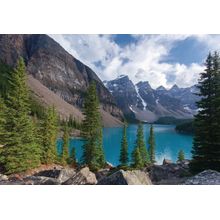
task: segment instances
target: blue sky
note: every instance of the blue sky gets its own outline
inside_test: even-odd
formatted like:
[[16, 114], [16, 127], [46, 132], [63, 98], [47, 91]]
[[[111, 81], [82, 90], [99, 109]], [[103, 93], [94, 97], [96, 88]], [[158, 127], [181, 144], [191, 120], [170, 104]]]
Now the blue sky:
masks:
[[199, 77], [199, 73], [204, 69], [203, 63], [209, 51], [220, 50], [220, 35], [132, 35], [128, 34], [122, 35], [50, 35], [70, 53], [75, 57], [93, 69], [102, 80], [111, 80], [122, 74], [127, 75], [135, 83], [142, 81], [149, 81], [153, 88], [155, 88], [162, 85], [168, 88], [175, 84], [181, 87], [186, 87], [196, 84]]

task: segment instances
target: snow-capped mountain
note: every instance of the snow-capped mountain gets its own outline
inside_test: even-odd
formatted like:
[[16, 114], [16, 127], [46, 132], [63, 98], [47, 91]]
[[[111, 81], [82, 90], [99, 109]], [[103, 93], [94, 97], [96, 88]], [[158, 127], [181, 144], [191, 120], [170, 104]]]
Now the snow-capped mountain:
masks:
[[116, 79], [109, 81], [105, 81], [104, 84], [109, 90], [115, 99], [115, 100], [118, 105], [122, 110], [125, 116], [130, 119], [137, 119], [143, 121], [152, 122], [156, 120], [161, 117], [170, 116], [178, 118], [192, 118], [196, 111], [196, 107], [195, 102], [199, 99], [195, 94], [197, 91], [196, 85], [188, 88], [179, 88], [176, 84], [170, 89], [168, 90], [162, 86], [158, 87], [157, 89], [153, 89], [148, 82], [140, 82], [134, 85], [128, 76], [122, 75]]

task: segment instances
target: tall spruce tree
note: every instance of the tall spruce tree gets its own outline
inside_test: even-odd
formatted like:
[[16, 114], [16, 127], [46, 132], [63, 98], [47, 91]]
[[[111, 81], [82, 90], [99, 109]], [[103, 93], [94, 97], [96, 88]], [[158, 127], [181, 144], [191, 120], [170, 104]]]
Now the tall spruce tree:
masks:
[[64, 127], [63, 142], [62, 150], [61, 159], [61, 163], [64, 165], [66, 165], [69, 157], [68, 148], [69, 150], [69, 141], [70, 137], [69, 134], [69, 129], [67, 123], [65, 123]]
[[132, 153], [132, 167], [138, 169], [140, 169], [144, 167], [144, 162], [141, 155], [140, 150], [138, 147], [135, 147], [134, 151]]
[[42, 155], [41, 159], [43, 164], [52, 164], [57, 162], [58, 158], [57, 151], [57, 147], [58, 119], [56, 111], [54, 107], [54, 106], [48, 108], [41, 126], [41, 132], [42, 136], [41, 137]]
[[0, 164], [2, 164], [4, 160], [3, 153], [3, 148], [5, 141], [4, 142], [5, 135], [5, 131], [6, 115], [5, 117], [6, 107], [4, 101], [0, 96]]
[[219, 124], [220, 108], [220, 101], [219, 97], [220, 85], [220, 65], [219, 56], [217, 52], [213, 54], [209, 54], [207, 58], [205, 63], [206, 67], [205, 72], [201, 73], [198, 87], [200, 91], [198, 95], [202, 98], [197, 103], [197, 105], [200, 110], [199, 111], [195, 118], [195, 129], [194, 142], [192, 152], [192, 160], [190, 164], [190, 168], [193, 173], [196, 173], [208, 169], [220, 170], [220, 128]]
[[136, 147], [138, 147], [143, 161], [144, 165], [146, 165], [150, 163], [149, 155], [147, 150], [146, 145], [144, 140], [146, 139], [144, 139], [143, 124], [141, 123], [139, 123], [137, 132]]
[[10, 85], [10, 89], [6, 97], [6, 106], [7, 106], [5, 115], [6, 117], [5, 130], [6, 134], [4, 140], [4, 146], [3, 150], [4, 160], [4, 165], [5, 169], [8, 174], [20, 172], [39, 166], [40, 162], [40, 151], [39, 146], [36, 142], [34, 131], [33, 123], [30, 114], [29, 97], [29, 93], [28, 88], [26, 84], [26, 78], [25, 65], [23, 60], [19, 59], [16, 67], [11, 75], [9, 81]]
[[[133, 162], [134, 165], [135, 163], [135, 156], [136, 158], [140, 152], [141, 160], [143, 162], [139, 163], [142, 164], [142, 168], [145, 165], [149, 164], [150, 162], [148, 151], [147, 152], [146, 146], [144, 140], [143, 126], [142, 123], [139, 123], [137, 131], [137, 135], [135, 145], [135, 147], [132, 154]], [[137, 149], [138, 147], [138, 151]], [[139, 166], [138, 168], [140, 168]], [[138, 152], [139, 150], [139, 153]]]
[[3, 146], [4, 144], [5, 127], [6, 119], [6, 115], [5, 117], [6, 111], [6, 107], [3, 99], [0, 96], [0, 145]]
[[154, 132], [153, 125], [151, 125], [150, 129], [150, 133], [148, 141], [149, 147], [149, 155], [150, 161], [151, 163], [155, 163], [156, 162], [155, 157], [155, 141]]
[[99, 102], [96, 90], [96, 86], [95, 82], [92, 82], [88, 89], [84, 104], [84, 111], [85, 118], [83, 122], [82, 132], [84, 140], [83, 150], [82, 163], [88, 165], [90, 169], [94, 171], [104, 167], [105, 163], [105, 159], [104, 155], [102, 139], [102, 132], [101, 117], [99, 109]]
[[122, 140], [121, 141], [121, 145], [120, 156], [119, 160], [120, 162], [120, 166], [125, 167], [127, 166], [129, 161], [128, 154], [128, 145], [126, 131], [127, 127], [128, 126], [124, 125], [123, 132]]

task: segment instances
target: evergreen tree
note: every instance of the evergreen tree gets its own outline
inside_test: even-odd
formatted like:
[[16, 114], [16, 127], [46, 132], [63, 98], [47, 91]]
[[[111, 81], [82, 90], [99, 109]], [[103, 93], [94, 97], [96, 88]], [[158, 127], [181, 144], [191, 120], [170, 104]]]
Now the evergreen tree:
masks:
[[155, 163], [156, 162], [155, 157], [155, 141], [154, 134], [153, 125], [151, 125], [150, 129], [150, 133], [148, 141], [149, 147], [149, 155], [150, 161], [151, 163]]
[[25, 171], [29, 169], [37, 167], [40, 163], [40, 151], [39, 146], [36, 142], [34, 131], [33, 123], [30, 117], [29, 94], [28, 88], [26, 84], [26, 78], [25, 65], [22, 59], [19, 59], [17, 66], [14, 70], [9, 79], [10, 89], [6, 97], [6, 106], [7, 106], [5, 115], [6, 117], [5, 130], [6, 134], [5, 136], [3, 153], [4, 157], [4, 165], [5, 169], [8, 174]]
[[43, 121], [41, 131], [42, 136], [41, 137], [42, 143], [41, 141], [42, 149], [42, 163], [47, 164], [49, 164], [56, 163], [58, 158], [57, 151], [57, 142], [58, 124], [58, 120], [56, 112], [54, 106], [48, 108]]
[[0, 96], [0, 164], [3, 163], [4, 159], [2, 152], [3, 154], [3, 147], [5, 143], [4, 139], [5, 137], [5, 131], [6, 115], [5, 117], [6, 107], [4, 101]]
[[72, 149], [71, 147], [70, 154], [70, 155], [68, 159], [68, 164], [71, 166], [76, 167], [77, 165], [76, 156], [75, 147], [73, 147]]
[[220, 108], [220, 79], [220, 65], [219, 56], [216, 51], [213, 55], [210, 53], [207, 58], [205, 63], [206, 67], [205, 72], [201, 73], [198, 87], [200, 91], [198, 95], [202, 98], [197, 103], [197, 105], [200, 110], [199, 111], [195, 118], [195, 128], [194, 143], [192, 151], [192, 160], [190, 164], [190, 168], [193, 173], [196, 173], [208, 169], [220, 170], [220, 128], [219, 124]]
[[180, 162], [184, 160], [185, 160], [185, 156], [183, 150], [180, 150], [178, 153], [178, 161]]
[[149, 155], [145, 144], [144, 137], [143, 127], [142, 123], [139, 123], [137, 131], [136, 146], [137, 148], [138, 146], [142, 159], [142, 160], [145, 166], [146, 165], [150, 163]]
[[[137, 131], [137, 135], [135, 145], [135, 147], [132, 153], [132, 155], [133, 167], [137, 168], [143, 168], [145, 164], [146, 165], [150, 163], [149, 155], [148, 154], [144, 140], [143, 127], [142, 123], [139, 123]], [[139, 155], [140, 153], [141, 160], [139, 159]], [[137, 166], [138, 163], [138, 167]], [[141, 164], [141, 167], [140, 166]]]
[[4, 144], [4, 140], [5, 128], [6, 118], [5, 114], [6, 112], [6, 107], [3, 99], [0, 96], [0, 145], [3, 146]]
[[144, 167], [144, 162], [141, 155], [140, 150], [138, 147], [135, 147], [134, 151], [132, 153], [132, 162], [133, 160], [132, 167], [133, 167], [137, 169], [140, 169]]
[[99, 109], [99, 102], [96, 90], [96, 86], [94, 82], [92, 82], [88, 89], [84, 104], [84, 112], [85, 118], [83, 122], [82, 133], [84, 138], [85, 144], [84, 142], [83, 150], [82, 163], [88, 165], [90, 169], [94, 171], [104, 167], [105, 163], [105, 159], [104, 155], [102, 139], [102, 132], [101, 117]]
[[126, 125], [124, 125], [123, 132], [122, 140], [121, 141], [121, 145], [120, 156], [119, 160], [121, 164], [119, 164], [123, 167], [126, 167], [127, 166], [129, 161], [128, 154], [128, 145], [127, 140], [126, 129]]
[[69, 129], [67, 125], [67, 123], [65, 123], [64, 128], [63, 141], [62, 152], [61, 157], [61, 161], [63, 165], [66, 165], [67, 161], [69, 157], [68, 148], [69, 150], [69, 140], [70, 138], [69, 133]]

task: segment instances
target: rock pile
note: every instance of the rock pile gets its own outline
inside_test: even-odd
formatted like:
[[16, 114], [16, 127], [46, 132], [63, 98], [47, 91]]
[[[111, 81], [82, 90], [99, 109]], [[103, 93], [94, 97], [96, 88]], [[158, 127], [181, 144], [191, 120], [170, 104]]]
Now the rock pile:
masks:
[[110, 175], [105, 177], [98, 182], [99, 185], [150, 185], [152, 184], [150, 179], [147, 173], [139, 170], [128, 171], [120, 170]]
[[183, 184], [186, 185], [220, 185], [220, 172], [219, 172], [212, 170], [206, 170], [186, 180]]

